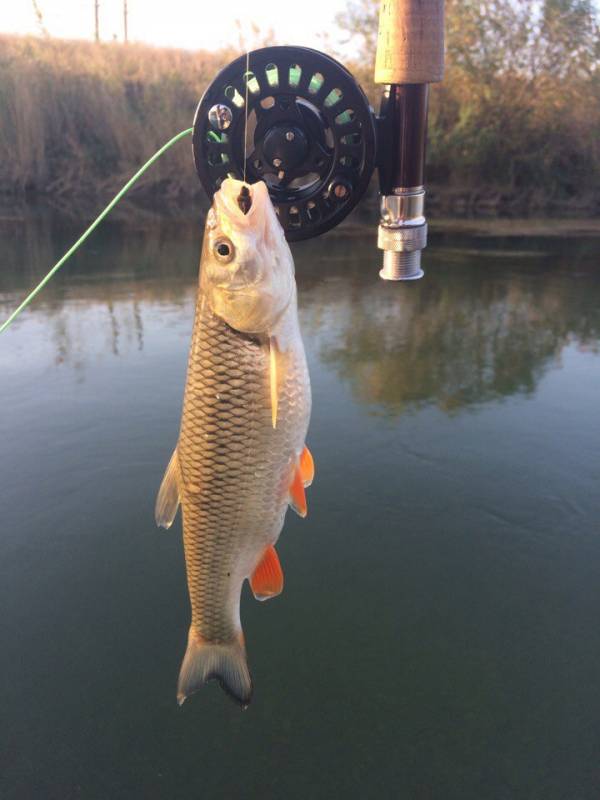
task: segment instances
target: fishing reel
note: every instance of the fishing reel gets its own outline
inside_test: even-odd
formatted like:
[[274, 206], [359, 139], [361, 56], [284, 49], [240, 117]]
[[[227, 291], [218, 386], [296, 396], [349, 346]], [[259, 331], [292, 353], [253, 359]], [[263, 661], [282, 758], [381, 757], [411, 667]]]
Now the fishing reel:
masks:
[[200, 101], [194, 121], [193, 147], [196, 170], [210, 198], [227, 176], [252, 182], [264, 180], [288, 241], [312, 238], [334, 227], [348, 215], [365, 193], [375, 166], [379, 172], [380, 208], [378, 247], [384, 252], [380, 277], [389, 280], [413, 280], [422, 277], [421, 253], [427, 242], [427, 226], [424, 214], [424, 175], [429, 83], [442, 80], [444, 55], [443, 17], [445, 0], [387, 0], [381, 2], [374, 82], [383, 86], [380, 115], [376, 117], [362, 89], [349, 71], [333, 58], [311, 48], [279, 46], [255, 50], [235, 60], [217, 76]]
[[357, 204], [367, 189], [376, 161], [376, 127], [374, 114], [364, 93], [349, 71], [334, 59], [316, 50], [300, 47], [277, 46], [256, 50], [235, 60], [218, 75], [202, 97], [194, 119], [193, 148], [196, 169], [205, 190], [210, 198], [227, 176], [250, 182], [265, 181], [280, 222], [289, 241], [296, 241], [316, 236], [339, 224]]

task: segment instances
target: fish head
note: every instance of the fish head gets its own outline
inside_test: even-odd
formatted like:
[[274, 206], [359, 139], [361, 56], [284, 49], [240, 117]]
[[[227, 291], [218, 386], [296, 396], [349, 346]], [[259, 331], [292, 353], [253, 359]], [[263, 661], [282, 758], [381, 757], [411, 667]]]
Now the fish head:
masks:
[[200, 289], [213, 311], [231, 327], [241, 332], [257, 334], [268, 333], [287, 308], [295, 293], [294, 265], [291, 253], [264, 182], [258, 182], [251, 185], [228, 177], [215, 194], [212, 206], [207, 217], [200, 269]]

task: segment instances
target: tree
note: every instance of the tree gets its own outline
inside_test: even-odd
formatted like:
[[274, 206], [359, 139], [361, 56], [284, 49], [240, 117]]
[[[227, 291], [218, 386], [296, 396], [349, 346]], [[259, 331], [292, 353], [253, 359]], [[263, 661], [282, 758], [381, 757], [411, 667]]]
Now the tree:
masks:
[[43, 15], [40, 7], [37, 0], [32, 0], [33, 7], [36, 20], [38, 26], [41, 34], [46, 37], [48, 37], [49, 33], [44, 23]]
[[[594, 0], [446, 0], [446, 76], [444, 82], [432, 86], [429, 121], [428, 176], [436, 182], [503, 196], [530, 198], [525, 203], [574, 198], [586, 191], [600, 197], [600, 37]], [[346, 12], [336, 18], [346, 43], [355, 43], [356, 58], [351, 67], [373, 100], [381, 93], [372, 85], [378, 22], [379, 0], [351, 0]]]
[[347, 9], [336, 16], [336, 24], [344, 33], [343, 44], [353, 43], [356, 48], [355, 59], [366, 65], [374, 64], [377, 40], [379, 8], [379, 0], [351, 0], [348, 4]]
[[563, 77], [574, 72], [590, 74], [597, 69], [600, 54], [598, 25], [594, 6], [592, 0], [544, 0], [540, 16], [538, 48], [540, 68], [552, 76]]

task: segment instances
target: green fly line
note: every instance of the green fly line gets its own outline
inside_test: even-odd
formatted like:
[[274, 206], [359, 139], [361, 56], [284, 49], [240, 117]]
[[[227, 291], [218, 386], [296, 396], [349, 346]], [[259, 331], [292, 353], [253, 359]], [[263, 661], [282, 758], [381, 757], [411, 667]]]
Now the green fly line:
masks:
[[30, 303], [54, 275], [77, 250], [118, 202], [155, 161], [173, 145], [184, 137], [193, 133], [193, 128], [188, 128], [175, 136], [162, 146], [130, 179], [115, 196], [75, 243], [65, 254], [50, 270], [40, 282], [11, 314], [0, 327], [0, 333], [7, 329], [14, 320]]

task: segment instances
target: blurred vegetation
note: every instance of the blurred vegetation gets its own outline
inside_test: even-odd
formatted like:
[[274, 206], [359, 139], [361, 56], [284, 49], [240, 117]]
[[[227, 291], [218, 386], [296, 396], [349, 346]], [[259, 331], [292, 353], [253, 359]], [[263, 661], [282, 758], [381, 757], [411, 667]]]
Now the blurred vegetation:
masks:
[[[105, 44], [0, 35], [0, 192], [8, 198], [29, 198], [43, 194], [67, 208], [73, 201], [95, 207], [99, 198], [108, 199], [155, 150], [180, 130], [190, 127], [198, 101], [208, 83], [238, 52], [233, 50], [214, 53], [161, 49], [140, 45]], [[191, 162], [191, 139], [174, 147], [132, 190], [131, 197], [139, 205], [178, 206], [200, 194], [200, 186]]]
[[[486, 208], [511, 211], [554, 210], [600, 212], [600, 39], [597, 12], [592, 0], [446, 0], [446, 75], [443, 83], [432, 86], [428, 154], [428, 182], [433, 195], [450, 210], [475, 211]], [[372, 81], [379, 0], [352, 0], [347, 12], [338, 16], [338, 24], [355, 46], [356, 62], [353, 66], [371, 98], [378, 96]]]
[[[428, 164], [429, 201], [446, 213], [504, 212], [519, 213], [536, 211], [594, 213], [600, 211], [600, 38], [594, 0], [446, 0], [447, 27], [447, 66], [445, 82], [432, 87]], [[115, 192], [139, 165], [173, 134], [190, 125], [198, 100], [215, 73], [247, 46], [261, 46], [259, 41], [215, 53], [171, 50], [139, 45], [103, 44], [0, 35], [0, 193], [10, 202], [44, 195], [67, 208], [74, 203], [92, 208]], [[155, 166], [132, 192], [131, 200], [139, 206], [177, 209], [203, 196], [190, 162], [190, 145], [183, 142]], [[337, 34], [349, 42], [354, 58], [342, 58], [355, 73], [376, 106], [380, 89], [372, 84], [379, 0], [351, 0], [346, 12], [338, 16]]]

